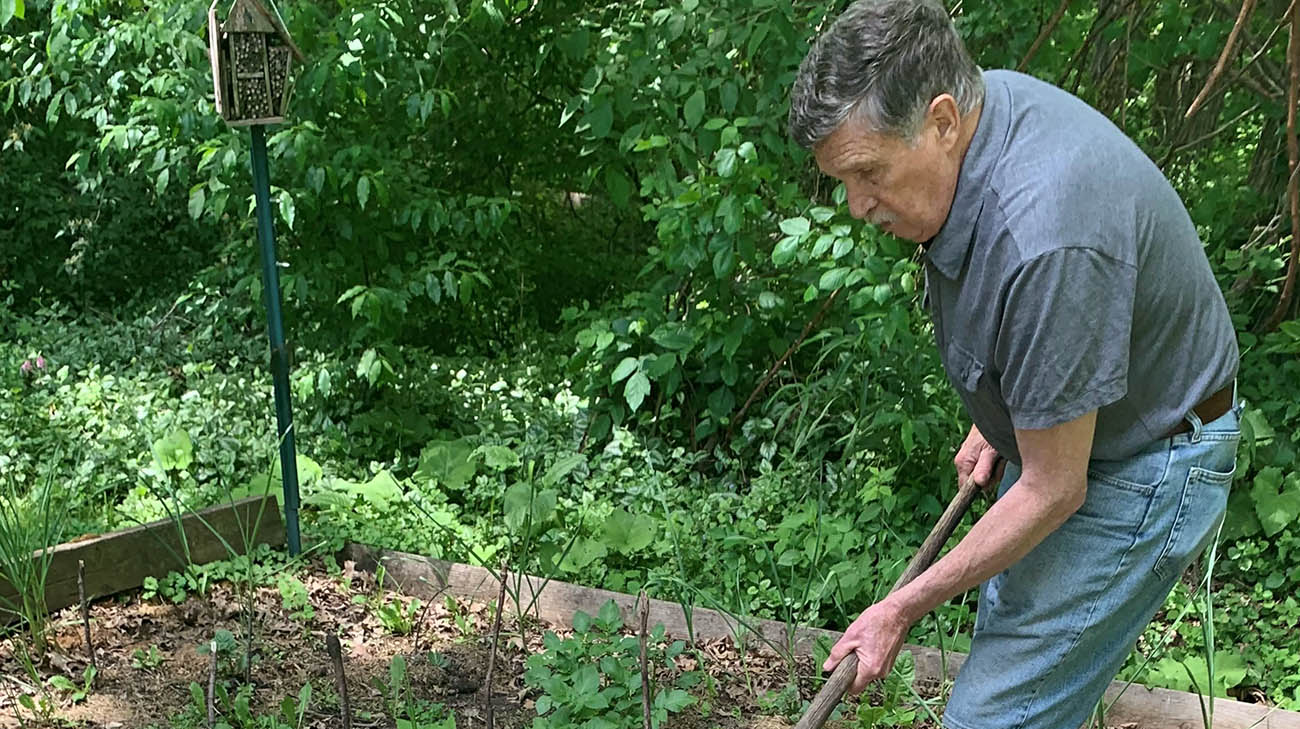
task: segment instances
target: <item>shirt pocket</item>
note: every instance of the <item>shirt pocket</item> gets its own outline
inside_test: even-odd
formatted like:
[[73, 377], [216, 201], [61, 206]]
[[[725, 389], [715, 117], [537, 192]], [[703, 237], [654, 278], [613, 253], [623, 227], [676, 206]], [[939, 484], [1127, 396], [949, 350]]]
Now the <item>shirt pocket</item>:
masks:
[[953, 340], [947, 347], [947, 357], [948, 365], [946, 369], [949, 379], [956, 388], [968, 395], [974, 395], [979, 389], [979, 383], [985, 372], [985, 365], [973, 354]]

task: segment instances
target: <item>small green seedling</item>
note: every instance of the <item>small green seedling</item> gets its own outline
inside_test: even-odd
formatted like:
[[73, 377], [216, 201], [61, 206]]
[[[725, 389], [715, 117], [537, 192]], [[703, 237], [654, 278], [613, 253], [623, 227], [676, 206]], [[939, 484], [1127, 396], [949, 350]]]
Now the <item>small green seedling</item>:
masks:
[[140, 670], [149, 670], [156, 669], [168, 659], [160, 653], [156, 645], [150, 645], [147, 652], [141, 648], [137, 648], [133, 651], [130, 664], [132, 668]]

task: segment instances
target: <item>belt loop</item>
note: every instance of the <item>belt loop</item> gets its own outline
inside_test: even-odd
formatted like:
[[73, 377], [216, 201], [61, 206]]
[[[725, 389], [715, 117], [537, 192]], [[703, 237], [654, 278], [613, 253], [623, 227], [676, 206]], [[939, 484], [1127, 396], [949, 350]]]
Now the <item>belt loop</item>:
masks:
[[1203, 424], [1198, 414], [1193, 409], [1186, 414], [1185, 419], [1191, 424], [1192, 429], [1188, 436], [1191, 443], [1199, 443], [1201, 439]]

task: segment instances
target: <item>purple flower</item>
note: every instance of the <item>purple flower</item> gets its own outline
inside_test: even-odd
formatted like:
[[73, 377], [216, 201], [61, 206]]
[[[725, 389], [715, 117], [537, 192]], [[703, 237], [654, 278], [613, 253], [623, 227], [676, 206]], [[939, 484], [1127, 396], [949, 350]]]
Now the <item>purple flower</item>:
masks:
[[31, 360], [25, 360], [20, 366], [20, 372], [24, 375], [28, 375], [32, 372], [33, 364]]
[[43, 356], [38, 355], [35, 362], [36, 369], [46, 369], [46, 362]]

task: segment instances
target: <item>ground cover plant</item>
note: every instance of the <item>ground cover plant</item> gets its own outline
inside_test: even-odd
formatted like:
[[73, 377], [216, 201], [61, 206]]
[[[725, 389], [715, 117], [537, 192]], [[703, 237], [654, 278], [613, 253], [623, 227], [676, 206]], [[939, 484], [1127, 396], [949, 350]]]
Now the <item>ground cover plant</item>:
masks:
[[[290, 119], [269, 136], [307, 543], [323, 554], [350, 540], [597, 586], [804, 625], [841, 628], [896, 577], [956, 486], [951, 457], [966, 424], [937, 358], [920, 301], [918, 262], [896, 241], [849, 219], [842, 195], [783, 134], [787, 85], [813, 31], [844, 3], [731, 0], [715, 2], [531, 4], [487, 0], [440, 3], [281, 4], [280, 10], [306, 55]], [[220, 123], [211, 104], [201, 2], [137, 5], [100, 0], [0, 2], [0, 472], [7, 514], [57, 504], [58, 529], [4, 535], [46, 542], [105, 532], [249, 494], [280, 491], [262, 297], [253, 235], [245, 135]], [[1174, 181], [1198, 226], [1238, 327], [1245, 420], [1236, 478], [1210, 584], [1201, 565], [1171, 597], [1121, 674], [1125, 679], [1300, 709], [1300, 649], [1296, 637], [1300, 495], [1300, 325], [1295, 312], [1288, 108], [1288, 2], [1253, 2], [1220, 74], [1195, 112], [1188, 109], [1212, 75], [1239, 8], [1206, 1], [1047, 3], [949, 3], [975, 57], [986, 67], [1018, 67], [1077, 92], [1128, 132]], [[231, 566], [193, 567], [146, 585], [147, 599], [184, 605], [229, 581], [268, 591], [301, 632], [322, 611], [288, 575], [265, 584], [266, 555]], [[967, 648], [975, 601], [967, 595], [916, 627], [911, 640], [958, 651]], [[283, 688], [264, 720], [295, 727], [330, 695], [324, 683], [301, 696], [302, 684]], [[375, 618], [399, 633], [439, 606], [380, 599]], [[141, 642], [138, 664], [168, 666], [173, 651]], [[29, 610], [25, 642], [40, 665], [40, 616]], [[222, 702], [232, 716], [244, 705], [233, 683]], [[905, 708], [861, 718], [887, 725], [913, 709]], [[252, 627], [231, 626], [236, 643], [253, 637]], [[254, 667], [247, 645], [227, 655]]]

